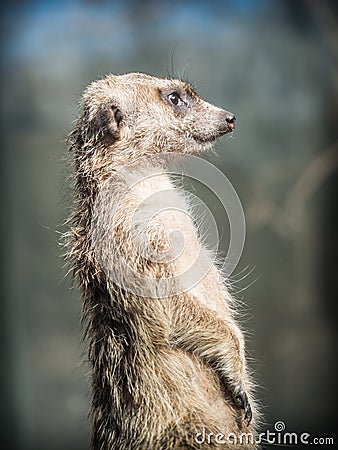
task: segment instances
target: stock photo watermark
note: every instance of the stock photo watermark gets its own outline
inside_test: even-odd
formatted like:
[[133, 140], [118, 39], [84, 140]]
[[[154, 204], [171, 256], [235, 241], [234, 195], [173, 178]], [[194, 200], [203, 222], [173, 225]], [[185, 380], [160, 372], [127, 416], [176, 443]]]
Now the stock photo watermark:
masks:
[[[186, 190], [180, 186], [180, 194], [173, 181], [175, 178], [183, 181], [192, 180], [197, 182], [210, 192], [223, 210], [228, 221], [229, 233], [229, 245], [220, 272], [228, 278], [239, 262], [244, 246], [246, 229], [243, 209], [239, 198], [234, 188], [228, 179], [219, 169], [209, 162], [194, 155], [186, 155], [183, 161], [181, 155], [170, 153], [158, 155], [149, 155], [120, 167], [102, 187], [94, 205], [91, 232], [93, 247], [102, 267], [116, 285], [137, 296], [153, 298], [164, 298], [191, 290], [206, 276], [218, 258], [223, 224], [218, 224], [212, 207], [194, 193]], [[161, 264], [175, 264], [175, 276], [160, 275], [144, 271], [144, 266], [150, 263]], [[190, 232], [191, 227], [195, 228], [199, 237], [207, 234], [208, 243], [204, 246], [197, 242], [188, 248], [188, 244], [194, 241], [195, 237]], [[100, 243], [110, 241], [115, 250], [108, 252]], [[120, 233], [121, 228], [129, 230], [128, 239], [122, 240]], [[199, 222], [195, 220], [194, 209], [198, 209], [203, 219]], [[208, 227], [207, 233], [203, 227], [207, 221]], [[143, 265], [135, 262], [146, 261]], [[129, 250], [125, 251], [128, 243]]]
[[263, 432], [257, 434], [249, 433], [242, 433], [238, 434], [232, 433], [225, 434], [221, 432], [215, 433], [208, 432], [205, 427], [195, 434], [194, 439], [197, 444], [237, 445], [244, 445], [267, 444], [278, 446], [286, 446], [309, 445], [334, 445], [334, 438], [327, 436], [313, 436], [307, 432], [290, 431], [286, 430], [286, 424], [282, 421], [276, 421], [272, 429], [268, 429]]

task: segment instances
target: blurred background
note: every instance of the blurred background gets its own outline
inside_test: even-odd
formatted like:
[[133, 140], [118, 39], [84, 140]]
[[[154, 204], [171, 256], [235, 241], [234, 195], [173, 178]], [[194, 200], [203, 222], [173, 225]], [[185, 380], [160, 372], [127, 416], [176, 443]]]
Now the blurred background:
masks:
[[80, 1], [14, 1], [1, 3], [1, 123], [2, 268], [0, 332], [1, 336], [1, 440], [3, 449], [31, 450], [88, 449], [90, 431], [86, 416], [89, 405], [87, 368], [82, 362], [81, 327], [79, 321], [82, 301], [66, 275], [58, 242], [69, 207], [69, 167], [65, 139], [77, 114], [77, 105], [81, 92], [89, 82], [108, 73], [139, 71], [162, 76], [182, 76], [195, 83], [198, 92], [206, 99], [235, 113], [239, 121], [234, 136], [220, 142], [217, 153], [205, 156], [226, 174], [240, 197], [247, 221], [246, 243], [240, 263], [233, 277], [238, 298], [246, 302], [243, 326], [248, 330], [248, 344], [265, 420], [262, 431], [281, 419], [286, 425], [286, 432], [309, 432], [312, 437], [333, 437], [336, 433], [337, 382], [336, 365], [338, 278], [337, 240], [338, 220], [337, 204], [338, 184], [338, 10], [336, 1], [294, 0], [122, 1]]

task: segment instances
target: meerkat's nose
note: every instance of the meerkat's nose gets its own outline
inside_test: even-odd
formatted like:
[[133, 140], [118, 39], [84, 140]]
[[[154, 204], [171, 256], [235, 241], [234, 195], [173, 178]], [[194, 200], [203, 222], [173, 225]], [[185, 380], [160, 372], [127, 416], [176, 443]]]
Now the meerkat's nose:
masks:
[[236, 119], [235, 115], [231, 114], [232, 113], [227, 113], [225, 119], [228, 124], [228, 128], [231, 130], [234, 130], [235, 126], [235, 123]]
[[229, 112], [226, 116], [226, 120], [229, 124], [233, 124], [235, 123], [236, 119], [235, 115], [234, 115], [230, 113]]

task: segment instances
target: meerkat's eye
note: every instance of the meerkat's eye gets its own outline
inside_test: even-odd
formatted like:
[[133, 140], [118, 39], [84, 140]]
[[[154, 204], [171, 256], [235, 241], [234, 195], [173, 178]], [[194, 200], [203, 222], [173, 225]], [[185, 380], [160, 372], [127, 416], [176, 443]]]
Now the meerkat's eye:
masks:
[[176, 106], [177, 105], [180, 103], [184, 103], [181, 99], [178, 93], [177, 92], [173, 92], [168, 95], [168, 98], [172, 104]]

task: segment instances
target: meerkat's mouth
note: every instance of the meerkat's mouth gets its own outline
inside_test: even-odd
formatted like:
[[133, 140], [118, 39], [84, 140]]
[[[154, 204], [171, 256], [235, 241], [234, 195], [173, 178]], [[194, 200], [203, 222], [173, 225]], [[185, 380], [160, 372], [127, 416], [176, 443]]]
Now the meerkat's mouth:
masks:
[[201, 144], [205, 144], [212, 143], [218, 138], [224, 135], [233, 131], [233, 129], [227, 128], [226, 130], [220, 131], [215, 134], [214, 134], [207, 136], [196, 135], [192, 135], [192, 138], [197, 142]]
[[199, 136], [193, 136], [193, 139], [197, 142], [203, 144], [211, 143], [215, 141], [216, 140], [216, 136], [203, 137]]

